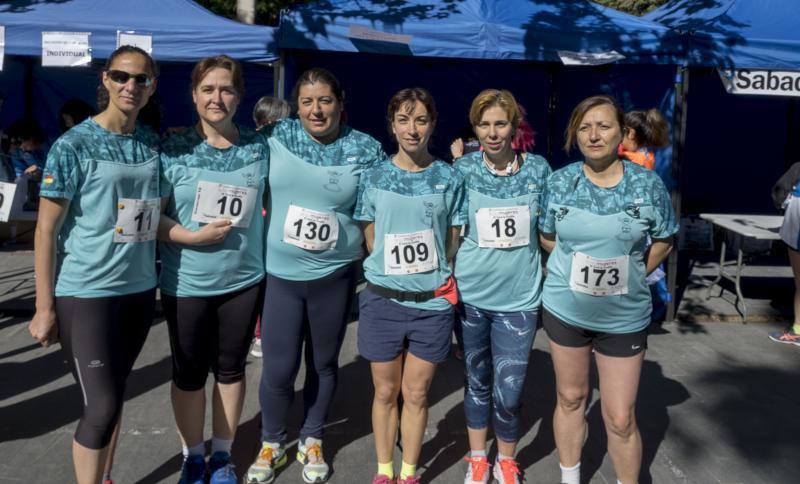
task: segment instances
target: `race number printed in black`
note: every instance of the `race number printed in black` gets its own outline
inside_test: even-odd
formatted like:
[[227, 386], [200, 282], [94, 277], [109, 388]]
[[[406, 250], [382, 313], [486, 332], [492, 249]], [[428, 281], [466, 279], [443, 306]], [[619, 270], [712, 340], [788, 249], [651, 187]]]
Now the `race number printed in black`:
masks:
[[597, 259], [580, 252], [573, 252], [570, 282], [570, 288], [574, 291], [596, 296], [624, 295], [628, 293], [628, 279], [629, 255], [608, 259]]
[[294, 205], [290, 205], [288, 209], [284, 227], [283, 241], [301, 248], [311, 250], [328, 250], [334, 248], [338, 239], [339, 225], [335, 212], [321, 212]]
[[208, 223], [217, 220], [230, 219], [233, 227], [247, 228], [250, 224], [255, 208], [258, 196], [258, 189], [203, 181], [199, 181], [197, 188], [191, 220], [202, 223]]
[[115, 226], [113, 241], [119, 243], [144, 242], [156, 239], [160, 213], [160, 198], [146, 199], [136, 199], [120, 198], [117, 204], [117, 220]]
[[428, 229], [422, 231], [403, 234], [385, 234], [384, 239], [384, 271], [385, 275], [413, 274], [431, 271], [438, 267], [438, 256], [433, 229]]
[[477, 227], [478, 246], [485, 248], [506, 248], [522, 246], [527, 246], [530, 242], [530, 210], [528, 206], [513, 206], [511, 207], [481, 208], [477, 210], [475, 218]]

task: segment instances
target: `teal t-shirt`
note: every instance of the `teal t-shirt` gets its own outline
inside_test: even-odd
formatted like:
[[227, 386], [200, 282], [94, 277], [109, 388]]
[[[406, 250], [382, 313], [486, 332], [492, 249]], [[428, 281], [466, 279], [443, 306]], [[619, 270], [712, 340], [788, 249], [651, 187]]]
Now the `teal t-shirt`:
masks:
[[346, 126], [342, 126], [339, 139], [327, 145], [320, 144], [310, 137], [298, 119], [285, 119], [280, 121], [268, 132], [270, 152], [267, 234], [266, 245], [266, 272], [280, 278], [290, 280], [313, 280], [321, 278], [362, 257], [363, 234], [353, 215], [358, 193], [358, 185], [362, 172], [385, 157], [380, 143], [368, 135]]
[[[159, 166], [158, 137], [151, 131], [138, 123], [132, 134], [125, 135], [110, 132], [89, 118], [68, 131], [57, 140], [48, 154], [40, 195], [46, 198], [70, 200], [70, 205], [57, 239], [55, 296], [98, 297], [115, 296], [136, 293], [153, 288], [156, 284], [155, 259], [155, 231], [157, 227], [159, 210], [142, 209], [136, 213], [140, 218], [128, 218], [128, 224], [122, 224], [126, 212], [137, 203], [157, 204], [159, 195]], [[136, 224], [149, 234], [146, 241], [120, 241], [117, 236]]]
[[239, 126], [239, 137], [235, 144], [225, 149], [215, 148], [204, 141], [194, 128], [169, 138], [162, 146], [161, 164], [162, 168], [161, 195], [169, 199], [165, 214], [189, 230], [198, 230], [215, 217], [232, 218], [235, 224], [221, 243], [201, 246], [190, 246], [160, 241], [162, 264], [159, 284], [163, 293], [174, 296], [203, 297], [227, 293], [246, 288], [263, 279], [264, 232], [263, 199], [269, 159], [269, 149], [265, 137], [252, 129]]
[[[450, 227], [467, 224], [467, 216], [464, 206], [464, 187], [463, 176], [445, 162], [437, 160], [421, 172], [409, 172], [398, 167], [389, 159], [369, 170], [363, 177], [355, 214], [357, 220], [374, 223], [375, 238], [372, 252], [364, 262], [365, 278], [373, 284], [395, 290], [418, 292], [434, 290], [444, 284], [451, 275], [451, 269], [446, 259], [446, 236]], [[409, 307], [431, 310], [446, 310], [452, 307], [442, 296], [420, 303], [394, 301]]]
[[465, 178], [469, 224], [456, 258], [455, 273], [462, 302], [491, 311], [530, 311], [540, 306], [542, 277], [541, 260], [537, 228], [546, 181], [551, 172], [548, 162], [540, 156], [526, 153], [518, 172], [508, 176], [494, 175], [484, 164], [482, 151], [469, 154], [457, 160], [454, 166]]
[[546, 309], [567, 323], [591, 330], [613, 333], [628, 333], [642, 330], [649, 324], [652, 307], [649, 289], [645, 281], [645, 265], [644, 254], [648, 244], [648, 236], [658, 239], [672, 236], [678, 229], [669, 195], [663, 183], [656, 173], [628, 161], [623, 161], [624, 174], [620, 182], [612, 188], [599, 188], [584, 175], [582, 162], [573, 163], [553, 173], [547, 181], [545, 211], [540, 230], [544, 234], [556, 234], [556, 245], [547, 263], [548, 275], [544, 283], [543, 304]]

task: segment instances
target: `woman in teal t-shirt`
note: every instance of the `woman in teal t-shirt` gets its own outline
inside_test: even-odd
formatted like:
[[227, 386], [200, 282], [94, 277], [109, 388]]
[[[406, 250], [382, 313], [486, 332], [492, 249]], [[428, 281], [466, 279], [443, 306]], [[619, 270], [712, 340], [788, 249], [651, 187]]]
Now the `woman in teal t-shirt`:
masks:
[[[623, 136], [623, 113], [611, 96], [594, 96], [584, 100], [573, 110], [567, 130], [566, 150], [577, 144], [584, 158], [553, 173], [547, 181], [543, 219], [540, 228], [542, 246], [551, 253], [542, 298], [544, 327], [548, 334], [556, 377], [557, 401], [554, 417], [554, 430], [562, 474], [561, 483], [578, 484], [580, 476], [580, 454], [585, 436], [585, 410], [589, 393], [589, 368], [593, 350], [598, 370], [602, 412], [608, 436], [608, 450], [615, 465], [618, 482], [629, 484], [637, 482], [641, 463], [641, 440], [636, 424], [634, 410], [641, 368], [647, 343], [647, 327], [650, 321], [651, 301], [645, 277], [665, 259], [672, 247], [672, 236], [677, 230], [669, 195], [663, 183], [654, 172], [618, 157], [617, 148]], [[648, 235], [653, 241], [648, 247]]]
[[191, 78], [191, 91], [199, 119], [196, 125], [168, 139], [162, 146], [162, 176], [161, 193], [165, 206], [159, 230], [162, 265], [160, 280], [162, 303], [167, 321], [172, 351], [173, 383], [171, 388], [173, 409], [184, 449], [181, 483], [202, 483], [206, 470], [204, 436], [205, 384], [210, 369], [215, 380], [212, 408], [213, 428], [211, 454], [208, 466], [211, 483], [220, 484], [237, 482], [229, 456], [245, 395], [244, 375], [247, 351], [263, 298], [263, 196], [268, 166], [268, 146], [264, 137], [252, 129], [237, 125], [232, 121], [244, 93], [244, 80], [240, 64], [225, 55], [202, 59], [195, 65]]
[[73, 441], [73, 453], [76, 479], [79, 484], [97, 484], [110, 469], [122, 406], [126, 380], [145, 341], [153, 318], [156, 280], [155, 261], [155, 242], [159, 216], [159, 171], [158, 138], [153, 132], [137, 123], [137, 116], [155, 90], [157, 68], [152, 58], [140, 48], [124, 46], [111, 53], [102, 75], [102, 83], [109, 96], [109, 104], [103, 112], [78, 124], [58, 139], [49, 152], [42, 180], [41, 199], [35, 236], [36, 312], [29, 326], [31, 334], [45, 346], [59, 341], [82, 392], [84, 407]]

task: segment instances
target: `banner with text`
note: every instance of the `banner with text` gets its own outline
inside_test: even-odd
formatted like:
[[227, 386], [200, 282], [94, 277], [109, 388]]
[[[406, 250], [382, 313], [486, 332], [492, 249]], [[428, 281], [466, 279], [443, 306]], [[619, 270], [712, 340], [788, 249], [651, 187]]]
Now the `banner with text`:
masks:
[[800, 71], [788, 71], [745, 69], [718, 69], [723, 84], [728, 93], [737, 94], [800, 97]]
[[89, 40], [91, 34], [88, 32], [42, 32], [42, 66], [63, 66], [68, 67], [83, 66], [90, 65], [92, 58]]
[[137, 47], [152, 55], [152, 35], [138, 33], [131, 31], [117, 31], [117, 43], [116, 47], [118, 48], [124, 45], [129, 45]]

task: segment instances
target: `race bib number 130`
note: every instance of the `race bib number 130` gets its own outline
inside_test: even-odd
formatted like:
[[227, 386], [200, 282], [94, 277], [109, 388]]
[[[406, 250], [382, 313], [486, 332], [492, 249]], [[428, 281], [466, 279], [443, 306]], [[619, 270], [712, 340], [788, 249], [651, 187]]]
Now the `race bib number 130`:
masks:
[[627, 255], [609, 259], [598, 259], [579, 252], [573, 253], [570, 283], [570, 288], [574, 291], [596, 296], [624, 295], [628, 293], [628, 277], [629, 259]]
[[153, 241], [156, 237], [160, 213], [160, 198], [146, 199], [134, 199], [120, 198], [117, 205], [117, 219], [114, 232], [113, 241], [117, 243], [126, 243]]
[[334, 248], [338, 239], [339, 224], [335, 212], [321, 212], [293, 205], [289, 205], [284, 225], [283, 242], [308, 250], [328, 250]]

